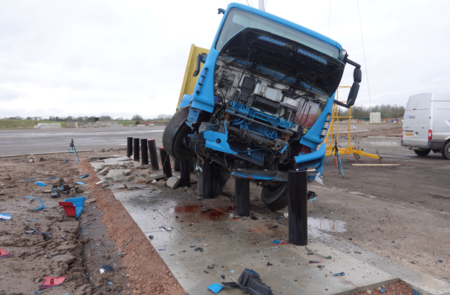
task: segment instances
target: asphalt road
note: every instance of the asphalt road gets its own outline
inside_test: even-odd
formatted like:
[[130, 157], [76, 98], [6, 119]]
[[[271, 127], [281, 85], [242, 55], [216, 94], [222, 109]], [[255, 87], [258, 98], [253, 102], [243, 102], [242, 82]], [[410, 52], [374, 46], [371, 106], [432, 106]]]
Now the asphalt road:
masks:
[[77, 151], [108, 148], [126, 147], [128, 137], [155, 139], [157, 147], [162, 145], [162, 136], [165, 126], [157, 126], [153, 127], [136, 127], [100, 128], [60, 129], [44, 129], [22, 130], [0, 130], [0, 156], [4, 156], [48, 153], [61, 152], [66, 152], [69, 148], [71, 139], [73, 138]]

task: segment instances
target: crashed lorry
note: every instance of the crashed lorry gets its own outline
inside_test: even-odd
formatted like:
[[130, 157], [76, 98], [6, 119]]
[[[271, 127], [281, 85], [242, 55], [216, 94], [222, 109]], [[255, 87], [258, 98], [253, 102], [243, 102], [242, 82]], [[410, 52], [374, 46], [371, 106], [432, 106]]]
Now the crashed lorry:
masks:
[[[163, 136], [163, 147], [173, 158], [183, 161], [195, 161], [199, 170], [206, 161], [214, 165], [214, 182], [224, 186], [230, 175], [255, 181], [262, 188], [261, 201], [272, 210], [278, 210], [286, 206], [289, 201], [287, 180], [289, 169], [308, 170], [308, 180], [312, 181], [322, 173], [327, 144], [322, 144], [330, 124], [333, 103], [347, 108], [355, 104], [362, 76], [360, 65], [348, 59], [348, 54], [339, 43], [311, 30], [263, 11], [245, 5], [233, 3], [226, 10], [218, 9], [224, 15], [209, 53], [197, 55], [197, 68], [193, 75], [198, 76], [194, 92], [183, 96], [176, 113], [166, 127]], [[335, 94], [340, 82], [346, 65], [354, 66], [353, 81], [346, 104], [335, 100]]]

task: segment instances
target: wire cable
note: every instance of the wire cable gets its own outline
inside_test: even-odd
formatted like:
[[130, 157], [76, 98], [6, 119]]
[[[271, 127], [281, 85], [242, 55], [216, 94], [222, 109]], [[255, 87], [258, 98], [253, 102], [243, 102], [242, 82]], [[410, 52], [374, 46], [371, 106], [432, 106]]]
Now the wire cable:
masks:
[[329, 11], [329, 17], [328, 32], [328, 38], [330, 35], [330, 29], [331, 15], [331, 0], [330, 0]]

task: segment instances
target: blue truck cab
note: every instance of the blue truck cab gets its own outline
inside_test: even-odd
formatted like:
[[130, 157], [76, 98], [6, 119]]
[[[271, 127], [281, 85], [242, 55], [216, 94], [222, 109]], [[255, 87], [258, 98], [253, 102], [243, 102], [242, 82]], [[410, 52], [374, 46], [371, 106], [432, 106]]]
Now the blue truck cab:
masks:
[[[361, 80], [361, 66], [348, 59], [348, 54], [338, 42], [304, 27], [271, 14], [242, 4], [231, 3], [226, 10], [218, 9], [224, 15], [208, 55], [202, 54], [197, 57], [197, 69], [193, 75], [198, 77], [194, 92], [184, 96], [175, 115], [166, 127], [163, 137], [164, 148], [176, 159], [183, 160], [194, 158], [201, 163], [207, 160], [213, 162], [234, 176], [255, 180], [262, 185], [262, 200], [270, 209], [277, 210], [287, 204], [287, 170], [292, 169], [308, 169], [310, 181], [321, 174], [325, 155], [326, 146], [322, 143], [327, 133], [331, 118], [332, 105], [336, 103], [344, 107], [351, 107], [355, 102]], [[346, 104], [336, 101], [335, 94], [347, 64], [354, 66], [354, 81]], [[200, 71], [200, 62], [205, 64]]]

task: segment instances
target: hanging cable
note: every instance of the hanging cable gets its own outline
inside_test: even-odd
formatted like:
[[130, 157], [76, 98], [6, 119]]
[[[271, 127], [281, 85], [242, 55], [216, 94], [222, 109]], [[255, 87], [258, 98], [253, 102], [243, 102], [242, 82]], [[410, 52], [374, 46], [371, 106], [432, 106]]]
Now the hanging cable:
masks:
[[[364, 44], [363, 33], [361, 17], [360, 9], [359, 4], [359, 0], [357, 0], [357, 4], [359, 19], [360, 28], [362, 45], [363, 49], [363, 53], [365, 66], [366, 77], [367, 81], [369, 98], [370, 110], [372, 110], [371, 98], [370, 89], [369, 79], [368, 72], [368, 68], [366, 59], [365, 48]], [[376, 137], [374, 137], [375, 143], [375, 147], [378, 155], [379, 157], [379, 150], [378, 152]], [[373, 130], [375, 130], [373, 122], [372, 124]], [[381, 163], [381, 158], [380, 161]]]

